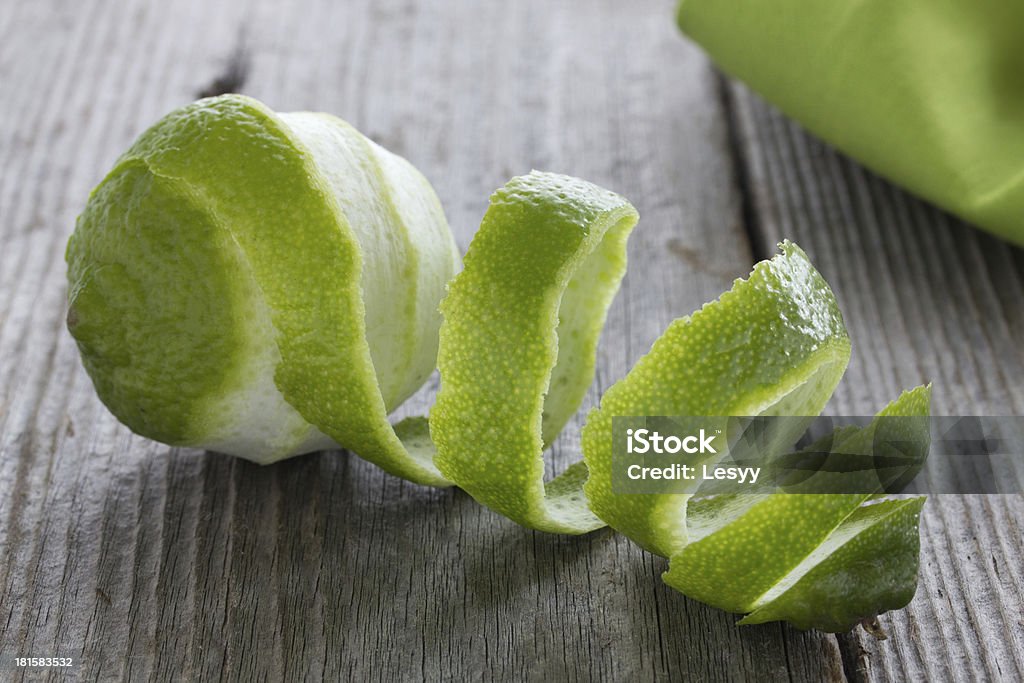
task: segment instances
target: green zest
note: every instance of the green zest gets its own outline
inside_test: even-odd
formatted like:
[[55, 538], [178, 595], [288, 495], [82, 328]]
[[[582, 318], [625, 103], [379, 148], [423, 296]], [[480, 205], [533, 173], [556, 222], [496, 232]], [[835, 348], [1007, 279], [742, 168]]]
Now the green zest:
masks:
[[[478, 501], [529, 528], [576, 535], [609, 525], [671, 562], [664, 580], [684, 593], [727, 610], [747, 613], [745, 624], [784, 618], [802, 627], [839, 630], [908, 602], [917, 584], [917, 521], [923, 500], [881, 500], [875, 495], [701, 495], [699, 489], [672, 495], [620, 495], [611, 490], [611, 423], [615, 415], [818, 415], [845, 370], [851, 349], [835, 298], [802, 250], [789, 242], [717, 301], [673, 323], [627, 376], [608, 390], [581, 435], [584, 459], [545, 483], [543, 452], [577, 410], [593, 378], [597, 344], [607, 311], [626, 271], [626, 241], [639, 216], [626, 199], [576, 178], [536, 172], [513, 179], [495, 193], [459, 274], [459, 257], [437, 196], [411, 164], [379, 147], [339, 119], [314, 113], [276, 114], [252, 98], [226, 96], [196, 102], [169, 114], [140, 137], [91, 196], [68, 246], [69, 326], [101, 399], [131, 430], [166, 443], [210, 449], [265, 463], [324, 448], [343, 446], [397, 476], [422, 484], [461, 487]], [[430, 416], [391, 424], [387, 415], [424, 383], [437, 361], [442, 386]], [[927, 415], [929, 390], [921, 387], [897, 399], [883, 415]], [[871, 437], [868, 428], [837, 433], [845, 446]], [[799, 436], [779, 433], [780, 448]]]
[[545, 486], [543, 451], [576, 411], [593, 378], [597, 342], [607, 309], [626, 269], [626, 238], [638, 219], [635, 209], [621, 197], [578, 179], [536, 172], [513, 180], [491, 197], [491, 205], [441, 308], [444, 315], [439, 362], [442, 384], [430, 421], [441, 471], [480, 502], [526, 526], [553, 532], [582, 533], [605, 525], [588, 509], [581, 488], [588, 472], [579, 463]]

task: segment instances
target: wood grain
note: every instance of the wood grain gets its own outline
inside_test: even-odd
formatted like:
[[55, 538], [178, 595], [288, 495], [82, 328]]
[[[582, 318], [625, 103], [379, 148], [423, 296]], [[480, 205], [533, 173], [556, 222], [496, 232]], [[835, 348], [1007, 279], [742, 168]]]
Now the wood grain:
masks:
[[[780, 626], [734, 627], [735, 617], [679, 596], [659, 581], [665, 564], [609, 531], [571, 539], [528, 532], [486, 511], [461, 492], [426, 489], [402, 482], [345, 453], [317, 454], [262, 468], [214, 454], [168, 448], [128, 433], [100, 405], [64, 328], [64, 243], [89, 192], [135, 135], [165, 112], [205, 93], [234, 86], [280, 110], [314, 109], [335, 113], [418, 166], [436, 186], [462, 249], [470, 240], [493, 190], [514, 174], [537, 168], [579, 175], [628, 195], [643, 217], [630, 245], [631, 270], [612, 309], [587, 407], [644, 352], [670, 321], [718, 295], [781, 235], [805, 245], [842, 298], [858, 355], [836, 404], [843, 410], [871, 410], [915, 382], [932, 380], [948, 411], [1021, 412], [1021, 255], [907, 198], [811, 141], [748, 96], [725, 86], [700, 52], [676, 34], [670, 2], [324, 0], [290, 4], [177, 0], [165, 3], [45, 2], [0, 4], [0, 486], [0, 678], [108, 680], [502, 679], [567, 680], [837, 680], [847, 675], [882, 680], [970, 671], [1005, 681], [1021, 675], [1021, 498], [933, 501], [925, 520], [922, 588], [912, 608], [888, 619], [892, 639], [879, 645]], [[76, 669], [46, 675], [9, 669], [12, 656], [74, 656]], [[550, 471], [557, 472], [578, 453], [578, 418], [554, 446]], [[428, 385], [401, 413], [423, 413], [434, 387]]]

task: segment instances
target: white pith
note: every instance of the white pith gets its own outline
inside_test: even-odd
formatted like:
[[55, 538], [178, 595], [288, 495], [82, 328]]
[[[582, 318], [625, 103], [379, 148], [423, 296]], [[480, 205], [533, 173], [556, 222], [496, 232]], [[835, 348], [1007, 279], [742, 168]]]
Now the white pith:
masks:
[[316, 166], [327, 183], [360, 246], [363, 262], [360, 282], [365, 306], [365, 333], [382, 398], [390, 412], [419, 388], [436, 366], [438, 335], [441, 319], [438, 309], [447, 282], [454, 274], [459, 256], [439, 202], [427, 180], [406, 161], [375, 144], [345, 122], [328, 114], [300, 112], [279, 115], [312, 155]]
[[209, 433], [215, 435], [200, 444], [206, 449], [238, 456], [262, 464], [268, 464], [290, 456], [336, 447], [334, 441], [309, 424], [285, 399], [276, 385], [273, 377], [281, 358], [276, 342], [270, 311], [243, 254], [238, 248], [238, 286], [245, 296], [236, 303], [239, 317], [246, 322], [245, 346], [238, 351], [245, 361], [234, 382], [235, 388], [220, 396], [210, 415], [212, 424]]

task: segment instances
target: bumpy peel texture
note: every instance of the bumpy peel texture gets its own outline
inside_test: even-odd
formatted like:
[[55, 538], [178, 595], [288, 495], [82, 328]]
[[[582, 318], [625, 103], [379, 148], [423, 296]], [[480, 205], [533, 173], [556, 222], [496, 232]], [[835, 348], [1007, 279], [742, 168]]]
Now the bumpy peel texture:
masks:
[[[917, 516], [923, 501], [835, 495], [709, 496], [695, 489], [670, 495], [621, 495], [611, 488], [611, 419], [617, 415], [817, 415], [844, 372], [851, 350], [835, 297], [801, 250], [789, 242], [717, 301], [672, 324], [629, 374], [607, 392], [581, 435], [584, 459], [545, 483], [543, 452], [575, 412], [592, 380], [598, 337], [626, 267], [626, 242], [638, 216], [626, 199], [579, 179], [539, 172], [514, 178], [495, 193], [458, 276], [459, 257], [439, 202], [428, 182], [409, 163], [377, 146], [339, 118], [311, 113], [276, 114], [252, 98], [224, 95], [175, 110], [139, 137], [90, 197], [68, 246], [69, 326], [101, 399], [130, 429], [159, 441], [231, 453], [261, 463], [339, 445], [408, 480], [433, 486], [459, 485], [480, 502], [525, 526], [550, 532], [583, 533], [607, 524], [671, 562], [664, 579], [673, 587], [711, 604], [747, 615], [745, 623], [785, 618], [802, 627], [841, 630], [863, 618], [904, 605], [914, 593], [917, 564]], [[431, 418], [412, 418], [393, 426], [386, 416], [426, 381], [437, 358], [442, 384]], [[928, 414], [928, 390], [922, 387], [899, 398], [883, 414]]]

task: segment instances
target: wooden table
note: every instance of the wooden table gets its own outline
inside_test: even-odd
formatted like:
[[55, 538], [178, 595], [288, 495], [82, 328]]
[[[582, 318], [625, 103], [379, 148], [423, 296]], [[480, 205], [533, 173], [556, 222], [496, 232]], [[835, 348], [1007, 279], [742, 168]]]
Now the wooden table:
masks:
[[[670, 321], [717, 296], [785, 237], [802, 244], [838, 294], [854, 344], [853, 361], [830, 409], [852, 415], [872, 413], [906, 387], [933, 381], [936, 413], [1024, 415], [1024, 254], [910, 197], [814, 140], [742, 87], [724, 79], [674, 27], [671, 2], [644, 1], [323, 0], [305, 3], [180, 0], [161, 2], [3, 2], [0, 13], [0, 648], [4, 680], [47, 678], [11, 669], [12, 656], [74, 656], [77, 668], [49, 678], [297, 680], [301, 679], [770, 680], [973, 678], [1010, 681], [1024, 678], [1023, 497], [933, 496], [922, 519], [921, 585], [909, 608], [882, 617], [890, 640], [799, 631], [780, 624], [735, 627], [736, 617], [688, 599], [661, 584], [665, 564], [609, 530], [574, 539], [525, 531], [452, 490], [432, 490], [405, 483], [344, 452], [322, 453], [264, 467], [212, 454], [167, 447], [130, 434], [100, 405], [65, 327], [64, 245], [89, 192], [135, 136], [164, 113], [202, 94], [236, 89], [282, 110], [319, 109], [337, 114], [418, 166], [436, 186], [463, 250], [474, 233], [492, 190], [531, 167], [574, 174], [614, 189], [632, 199], [643, 217], [629, 245], [631, 268], [609, 317], [595, 384], [584, 410], [644, 352]], [[555, 444], [555, 470], [578, 454], [579, 417]], [[425, 411], [433, 387], [426, 388], [402, 413]]]

